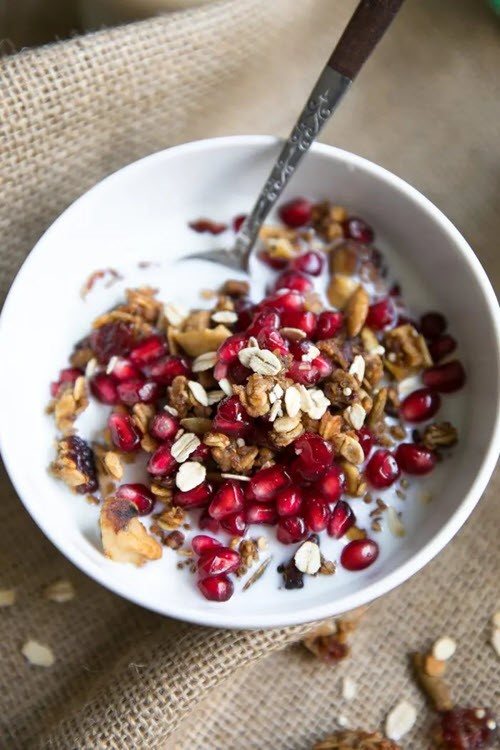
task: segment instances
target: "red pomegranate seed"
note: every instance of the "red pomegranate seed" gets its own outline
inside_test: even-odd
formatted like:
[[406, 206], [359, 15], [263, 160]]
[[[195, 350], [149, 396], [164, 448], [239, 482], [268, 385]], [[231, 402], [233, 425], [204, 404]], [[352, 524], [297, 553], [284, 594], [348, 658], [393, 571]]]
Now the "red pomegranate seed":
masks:
[[198, 563], [198, 569], [203, 576], [212, 576], [230, 573], [236, 571], [240, 564], [241, 558], [238, 552], [232, 549], [225, 547], [219, 547], [205, 552], [200, 556]]
[[117, 384], [113, 377], [104, 373], [96, 373], [90, 381], [90, 389], [92, 394], [102, 403], [110, 405], [116, 405], [119, 401], [119, 397], [117, 388]]
[[206, 481], [191, 490], [182, 492], [180, 491], [174, 491], [173, 503], [184, 508], [191, 508], [202, 507], [208, 504], [212, 495], [212, 486]]
[[166, 343], [164, 339], [157, 335], [152, 335], [141, 340], [138, 344], [134, 346], [130, 353], [130, 358], [133, 363], [139, 367], [143, 367], [148, 364], [160, 358], [166, 353], [167, 349]]
[[289, 349], [289, 344], [280, 333], [279, 331], [275, 330], [264, 329], [258, 334], [257, 339], [260, 348], [264, 348], [276, 353], [284, 355], [288, 353]]
[[219, 522], [212, 518], [208, 513], [208, 509], [204, 508], [200, 516], [198, 523], [199, 528], [203, 530], [207, 530], [213, 533], [217, 533], [220, 528]]
[[208, 577], [198, 581], [198, 587], [202, 594], [207, 600], [220, 602], [224, 602], [230, 599], [234, 592], [234, 585], [227, 575], [219, 575], [218, 576]]
[[250, 490], [257, 501], [269, 501], [273, 499], [279, 491], [290, 485], [290, 477], [282, 466], [278, 464], [274, 464], [273, 466], [261, 469], [251, 478], [250, 485]]
[[331, 338], [338, 334], [342, 328], [344, 320], [343, 312], [325, 311], [319, 314], [315, 335], [316, 340], [323, 340]]
[[233, 513], [226, 516], [220, 521], [222, 528], [223, 528], [234, 536], [243, 536], [247, 529], [246, 517], [244, 512], [240, 511], [240, 512]]
[[315, 482], [313, 488], [315, 493], [321, 496], [327, 503], [336, 503], [340, 498], [345, 486], [345, 476], [340, 467], [336, 465], [329, 467], [321, 478]]
[[319, 276], [323, 270], [325, 259], [324, 254], [314, 251], [309, 251], [301, 254], [293, 260], [291, 265], [294, 270], [314, 276]]
[[303, 497], [300, 487], [293, 485], [279, 491], [276, 496], [276, 508], [279, 516], [295, 516], [300, 513], [303, 501]]
[[247, 346], [247, 339], [246, 335], [240, 334], [233, 334], [226, 339], [219, 347], [217, 354], [219, 363], [228, 364], [236, 360], [240, 351]]
[[244, 503], [244, 493], [239, 483], [233, 480], [228, 480], [221, 485], [214, 496], [209, 506], [208, 511], [211, 516], [217, 520], [221, 519], [228, 515], [242, 510]]
[[189, 227], [198, 233], [209, 233], [213, 235], [219, 235], [227, 229], [227, 225], [223, 223], [218, 222], [205, 218], [201, 218], [195, 221], [189, 222]]
[[303, 518], [296, 516], [290, 516], [286, 517], [281, 517], [278, 522], [277, 531], [277, 536], [278, 540], [285, 544], [290, 544], [302, 541], [307, 536], [307, 530], [305, 522]]
[[134, 503], [137, 507], [140, 515], [147, 515], [152, 511], [155, 503], [155, 498], [153, 494], [146, 485], [139, 483], [130, 483], [119, 486], [116, 492], [116, 496]]
[[392, 453], [384, 448], [376, 451], [370, 459], [365, 470], [366, 476], [371, 485], [376, 488], [381, 489], [391, 486], [398, 478], [400, 474], [400, 470], [396, 460]]
[[321, 354], [313, 360], [311, 364], [316, 369], [319, 374], [319, 378], [320, 380], [324, 379], [328, 377], [332, 374], [333, 370], [333, 363], [325, 354]]
[[447, 322], [444, 316], [438, 312], [428, 312], [421, 317], [420, 322], [420, 330], [424, 337], [431, 340], [437, 338], [445, 332], [447, 326]]
[[142, 379], [133, 379], [135, 380], [126, 381], [119, 383], [117, 389], [118, 395], [121, 402], [130, 406], [139, 403], [151, 403], [160, 397], [160, 389], [159, 384], [153, 381], [146, 381]]
[[248, 337], [253, 336], [258, 336], [263, 331], [277, 330], [280, 326], [280, 318], [275, 310], [265, 309], [255, 314], [251, 324], [247, 330], [246, 333]]
[[462, 388], [466, 380], [465, 370], [459, 360], [454, 360], [450, 362], [432, 367], [426, 370], [423, 375], [423, 381], [426, 386], [435, 390], [441, 393], [449, 393], [454, 392]]
[[292, 451], [296, 457], [291, 464], [291, 468], [294, 474], [307, 481], [313, 481], [319, 479], [325, 472], [332, 463], [333, 457], [333, 452], [330, 444], [318, 435], [310, 432], [305, 432], [292, 443]]
[[178, 466], [178, 464], [171, 452], [171, 445], [160, 445], [151, 456], [148, 462], [147, 467], [148, 472], [154, 476], [170, 476], [174, 473]]
[[234, 298], [234, 310], [238, 315], [238, 319], [234, 324], [235, 330], [242, 331], [248, 328], [252, 321], [255, 311], [255, 305], [246, 297]]
[[498, 737], [498, 726], [491, 711], [483, 708], [468, 708], [456, 707], [450, 710], [441, 712], [439, 716], [439, 723], [436, 729], [436, 740], [444, 750], [481, 750], [485, 748], [496, 746], [495, 741]]
[[441, 399], [439, 394], [432, 391], [428, 388], [421, 388], [409, 394], [403, 401], [400, 406], [400, 413], [405, 420], [416, 423], [422, 422], [433, 417], [441, 406]]
[[315, 313], [308, 311], [301, 312], [297, 311], [291, 311], [289, 312], [284, 312], [282, 316], [282, 325], [286, 327], [290, 327], [299, 329], [305, 332], [308, 337], [313, 337], [316, 330], [317, 322], [317, 317]]
[[246, 508], [246, 519], [249, 524], [263, 524], [272, 525], [276, 524], [278, 518], [276, 510], [273, 506], [265, 503], [260, 503], [254, 502], [248, 504]]
[[300, 227], [310, 222], [312, 215], [312, 205], [310, 201], [304, 198], [300, 197], [287, 202], [280, 207], [279, 211], [279, 215], [282, 221], [288, 226], [294, 228]]
[[304, 505], [303, 514], [305, 522], [310, 531], [315, 532], [320, 532], [327, 528], [330, 518], [330, 511], [327, 505], [321, 497], [310, 496], [306, 500]]
[[232, 223], [233, 231], [237, 233], [240, 229], [248, 215], [244, 214], [239, 214], [234, 217]]
[[445, 334], [433, 340], [429, 344], [429, 351], [434, 362], [440, 362], [445, 357], [455, 351], [457, 344], [456, 340], [449, 334]]
[[369, 244], [373, 242], [374, 238], [374, 231], [365, 221], [357, 217], [351, 217], [343, 223], [345, 236], [349, 238], [365, 244]]
[[296, 383], [308, 386], [316, 385], [322, 378], [320, 371], [309, 362], [295, 361], [291, 363], [286, 375]]
[[178, 419], [172, 415], [166, 412], [162, 412], [154, 415], [149, 426], [149, 431], [152, 437], [160, 441], [166, 441], [174, 438], [180, 427], [180, 423]]
[[294, 310], [298, 311], [302, 311], [304, 307], [304, 297], [299, 291], [292, 289], [291, 290], [278, 292], [266, 298], [262, 304], [264, 308], [272, 308], [278, 311], [278, 313], [282, 314], [286, 311], [290, 311]]
[[332, 512], [328, 527], [328, 534], [338, 539], [339, 539], [356, 523], [356, 517], [350, 506], [344, 501], [339, 501], [336, 505]]
[[75, 383], [78, 378], [84, 374], [82, 370], [77, 368], [65, 368], [60, 371], [58, 381], [51, 383], [50, 390], [51, 396], [55, 398], [59, 393], [62, 385], [65, 384], [71, 383], [71, 384]]
[[393, 325], [396, 319], [396, 313], [392, 299], [389, 297], [380, 300], [375, 303], [370, 305], [365, 323], [365, 325], [373, 330], [378, 331], [382, 330], [387, 327]]
[[213, 420], [212, 429], [217, 432], [222, 432], [222, 433], [235, 438], [242, 437], [247, 433], [251, 423], [251, 419], [237, 396], [230, 396], [219, 403], [217, 412]]
[[413, 443], [402, 443], [396, 448], [395, 457], [399, 467], [403, 472], [415, 475], [422, 475], [430, 473], [434, 469], [436, 462], [436, 457], [434, 453], [422, 445], [417, 445]]
[[136, 366], [128, 359], [119, 356], [114, 363], [112, 369], [108, 374], [111, 374], [117, 381], [124, 381], [134, 379], [140, 377], [140, 372]]
[[350, 542], [343, 548], [340, 559], [341, 565], [346, 569], [350, 571], [359, 571], [368, 567], [374, 563], [378, 556], [379, 552], [379, 548], [377, 543], [370, 539], [358, 539]]
[[275, 283], [274, 288], [275, 290], [286, 289], [294, 290], [302, 294], [306, 294], [313, 289], [313, 285], [309, 278], [304, 274], [294, 270], [285, 270], [278, 278]]
[[288, 260], [284, 258], [271, 256], [268, 252], [263, 250], [258, 253], [258, 256], [261, 261], [274, 270], [281, 270], [285, 268], [288, 264]]
[[356, 432], [365, 457], [367, 459], [369, 455], [374, 443], [374, 439], [372, 433], [366, 426]]
[[98, 360], [102, 364], [106, 364], [112, 356], [124, 356], [129, 352], [134, 340], [132, 330], [128, 324], [121, 322], [115, 323], [108, 323], [94, 330], [90, 336], [90, 345]]
[[204, 463], [208, 458], [210, 454], [210, 450], [209, 447], [202, 443], [197, 447], [189, 457], [189, 461], [198, 461]]
[[222, 546], [220, 542], [212, 537], [203, 534], [201, 535], [196, 535], [191, 541], [191, 545], [193, 550], [195, 554], [199, 556]]
[[129, 415], [118, 413], [111, 413], [108, 418], [108, 426], [113, 444], [122, 451], [127, 452], [131, 452], [137, 449], [140, 445], [142, 436], [140, 432], [132, 419]]
[[232, 384], [241, 385], [245, 383], [249, 376], [253, 374], [252, 370], [244, 366], [239, 360], [236, 360], [229, 365], [221, 365], [225, 368], [227, 368], [227, 372], [225, 377], [228, 377]]
[[176, 376], [183, 376], [187, 377], [192, 373], [186, 359], [180, 356], [169, 356], [167, 355], [145, 365], [142, 370], [146, 377], [161, 385], [170, 385]]

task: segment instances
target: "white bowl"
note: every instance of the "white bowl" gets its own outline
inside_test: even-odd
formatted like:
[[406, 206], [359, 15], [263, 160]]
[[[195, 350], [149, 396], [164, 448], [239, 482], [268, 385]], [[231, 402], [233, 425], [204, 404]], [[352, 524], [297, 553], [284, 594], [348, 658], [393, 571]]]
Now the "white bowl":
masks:
[[[199, 305], [198, 289], [215, 286], [226, 273], [206, 263], [168, 265], [173, 259], [195, 249], [232, 241], [229, 233], [218, 238], [192, 233], [186, 222], [205, 215], [222, 221], [249, 209], [280, 147], [276, 138], [247, 136], [214, 139], [179, 146], [147, 157], [111, 175], [75, 202], [45, 233], [24, 264], [11, 289], [0, 320], [0, 442], [7, 469], [23, 503], [41, 529], [73, 563], [109, 589], [141, 605], [164, 614], [202, 624], [243, 628], [268, 627], [309, 621], [345, 612], [381, 596], [413, 575], [448, 543], [473, 510], [492, 472], [499, 450], [499, 309], [488, 279], [468, 244], [443, 214], [416, 190], [383, 168], [342, 150], [316, 143], [294, 178], [288, 194], [334, 199], [371, 222], [409, 301], [418, 314], [431, 306], [446, 313], [469, 378], [462, 395], [445, 398], [442, 416], [458, 421], [462, 438], [453, 453], [423, 485], [417, 482], [404, 503], [399, 500], [408, 533], [404, 539], [393, 539], [388, 531], [381, 536], [381, 555], [372, 567], [360, 573], [338, 572], [335, 576], [312, 579], [299, 592], [279, 589], [276, 567], [291, 551], [276, 544], [272, 565], [257, 584], [223, 604], [206, 602], [197, 591], [188, 572], [176, 570], [177, 555], [167, 548], [162, 560], [138, 569], [108, 561], [100, 551], [96, 509], [46, 473], [53, 452], [54, 424], [44, 413], [49, 383], [64, 364], [74, 342], [85, 334], [93, 317], [118, 301], [124, 286], [151, 282], [161, 288], [163, 298]], [[126, 275], [125, 281], [108, 288], [99, 283], [84, 302], [78, 292], [91, 271], [113, 266]], [[435, 500], [428, 506], [418, 500], [423, 486], [432, 491]], [[327, 556], [338, 556], [343, 542], [327, 541]], [[139, 269], [139, 261], [156, 261], [161, 264]]]

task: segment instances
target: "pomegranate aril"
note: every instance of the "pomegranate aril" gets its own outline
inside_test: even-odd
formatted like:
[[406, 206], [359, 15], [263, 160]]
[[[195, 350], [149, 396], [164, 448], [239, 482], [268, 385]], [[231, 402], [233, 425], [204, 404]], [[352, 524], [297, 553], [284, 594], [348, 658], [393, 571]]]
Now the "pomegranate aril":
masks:
[[391, 325], [395, 322], [396, 316], [394, 305], [391, 298], [389, 297], [378, 301], [369, 307], [365, 325], [375, 331], [379, 331]]
[[94, 454], [91, 448], [86, 441], [76, 435], [65, 438], [66, 452], [67, 457], [73, 461], [77, 469], [85, 479], [83, 483], [78, 485], [74, 488], [77, 493], [82, 494], [88, 494], [94, 492], [98, 489], [98, 484]]
[[130, 360], [119, 356], [112, 364], [112, 369], [107, 372], [119, 381], [124, 381], [134, 379], [140, 377], [140, 371]]
[[257, 339], [260, 348], [267, 349], [272, 352], [283, 355], [287, 354], [289, 350], [289, 345], [279, 331], [275, 330], [264, 329], [258, 334]]
[[234, 591], [234, 585], [227, 575], [217, 575], [219, 576], [208, 577], [198, 581], [198, 587], [203, 596], [210, 601], [224, 602], [230, 599]]
[[392, 485], [398, 478], [400, 474], [400, 469], [394, 456], [389, 450], [383, 449], [378, 449], [370, 459], [365, 469], [365, 473], [368, 480], [372, 486], [378, 489], [386, 488]]
[[195, 554], [199, 556], [222, 546], [220, 542], [212, 537], [205, 535], [196, 535], [191, 541], [191, 545], [193, 550]]
[[[202, 507], [208, 504], [212, 495], [212, 487], [206, 480], [196, 487], [188, 491], [174, 491], [173, 504], [185, 508], [191, 508]], [[199, 528], [208, 528], [204, 527]]]
[[198, 521], [198, 525], [200, 529], [205, 530], [211, 531], [212, 533], [216, 533], [220, 530], [220, 525], [218, 521], [212, 518], [208, 513], [207, 507], [202, 512]]
[[241, 558], [238, 552], [229, 548], [221, 546], [204, 552], [198, 561], [198, 569], [203, 576], [212, 576], [230, 573], [236, 571], [240, 564]]
[[274, 506], [265, 503], [251, 502], [246, 507], [245, 514], [247, 523], [252, 524], [262, 524], [273, 525], [277, 522], [278, 518], [277, 512]]
[[370, 452], [373, 446], [374, 442], [374, 438], [370, 430], [366, 427], [362, 427], [360, 430], [356, 431], [357, 436], [365, 457], [365, 459], [368, 458]]
[[323, 270], [325, 259], [325, 255], [315, 251], [308, 251], [301, 254], [292, 261], [291, 265], [294, 270], [314, 276], [319, 276]]
[[232, 223], [233, 231], [237, 233], [240, 229], [244, 222], [247, 216], [246, 214], [241, 214], [237, 215], [233, 218]]
[[454, 392], [462, 388], [465, 383], [466, 377], [464, 369], [459, 360], [454, 360], [450, 362], [432, 367], [426, 370], [422, 377], [424, 384], [429, 388], [431, 388], [441, 393], [449, 393]]
[[302, 491], [299, 487], [294, 485], [281, 490], [276, 494], [276, 509], [279, 516], [295, 516], [300, 513], [303, 501]]
[[135, 504], [140, 515], [145, 515], [151, 512], [155, 503], [155, 498], [153, 494], [146, 485], [139, 483], [129, 483], [119, 486], [115, 493], [117, 497], [127, 500]]
[[50, 393], [53, 398], [56, 398], [60, 392], [64, 384], [73, 384], [76, 382], [77, 378], [83, 375], [83, 371], [77, 368], [65, 368], [60, 371], [58, 381], [55, 381], [50, 384]]
[[162, 412], [154, 415], [149, 426], [149, 431], [152, 437], [160, 441], [173, 440], [180, 427], [179, 419], [166, 412]]
[[370, 539], [360, 539], [349, 542], [343, 549], [340, 558], [341, 565], [346, 569], [350, 571], [359, 571], [368, 567], [374, 563], [379, 554], [379, 548], [377, 543]]
[[235, 360], [236, 360], [240, 351], [247, 346], [247, 336], [242, 334], [233, 334], [226, 339], [219, 347], [217, 352], [218, 362], [225, 364], [229, 364]]
[[339, 501], [333, 509], [328, 526], [328, 534], [338, 539], [340, 539], [355, 523], [356, 517], [350, 506], [344, 501]]
[[431, 418], [436, 414], [441, 404], [441, 399], [439, 394], [427, 388], [421, 388], [409, 394], [403, 401], [400, 406], [400, 414], [406, 421], [416, 423], [422, 422]]
[[417, 445], [413, 443], [402, 443], [396, 448], [395, 457], [399, 467], [405, 473], [416, 475], [422, 475], [430, 473], [434, 468], [436, 464], [436, 457], [433, 451], [426, 448], [422, 445]]
[[283, 204], [279, 209], [279, 215], [284, 224], [292, 228], [300, 227], [310, 222], [312, 215], [312, 205], [310, 201], [304, 198], [300, 197]]
[[139, 403], [151, 403], [160, 397], [160, 389], [158, 383], [151, 381], [146, 381], [142, 379], [133, 379], [135, 380], [126, 381], [119, 383], [117, 389], [119, 398], [122, 403], [129, 405], [133, 405]]
[[142, 436], [135, 423], [129, 415], [120, 413], [111, 413], [108, 418], [108, 426], [113, 444], [123, 452], [132, 452], [139, 448]]
[[234, 299], [234, 310], [238, 315], [238, 319], [234, 324], [235, 330], [239, 332], [246, 330], [251, 323], [254, 316], [255, 306], [248, 298], [244, 297]]
[[151, 335], [144, 339], [134, 346], [130, 353], [130, 359], [137, 367], [142, 367], [162, 357], [167, 351], [166, 341], [158, 335]]
[[172, 355], [167, 355], [151, 362], [142, 367], [142, 371], [146, 377], [161, 385], [170, 385], [176, 376], [183, 376], [188, 377], [191, 373], [189, 365], [187, 361], [184, 357]]
[[211, 516], [217, 520], [221, 519], [228, 515], [242, 510], [244, 502], [244, 493], [239, 483], [233, 480], [228, 480], [221, 485], [214, 496], [209, 506], [208, 511]]
[[245, 513], [240, 511], [226, 516], [220, 522], [222, 528], [223, 528], [234, 536], [242, 536], [246, 533], [247, 526]]
[[255, 499], [259, 501], [269, 501], [273, 499], [279, 491], [290, 485], [290, 477], [283, 467], [278, 464], [274, 464], [273, 466], [261, 469], [253, 476], [250, 482], [250, 489]]
[[229, 379], [232, 384], [241, 385], [245, 383], [249, 376], [253, 374], [252, 370], [244, 366], [239, 360], [235, 360], [228, 366], [223, 364], [223, 367], [227, 367], [227, 372], [225, 376]]
[[285, 544], [290, 544], [299, 542], [305, 539], [307, 535], [307, 530], [305, 522], [303, 518], [296, 516], [290, 516], [288, 517], [281, 517], [278, 522], [277, 529], [277, 536], [278, 540]]
[[132, 330], [128, 324], [120, 322], [106, 324], [94, 330], [90, 336], [90, 346], [101, 364], [106, 364], [112, 356], [123, 356], [128, 353], [134, 341]]
[[310, 496], [306, 499], [303, 510], [303, 516], [306, 524], [310, 531], [315, 532], [320, 532], [327, 528], [330, 518], [330, 511], [327, 505], [321, 497]]
[[320, 371], [309, 362], [304, 362], [295, 360], [290, 365], [286, 375], [296, 383], [308, 386], [316, 385], [322, 378]]
[[190, 455], [188, 460], [193, 461], [205, 462], [208, 458], [210, 454], [210, 448], [203, 443], [200, 443], [194, 451]]
[[334, 337], [342, 328], [344, 320], [344, 316], [342, 312], [324, 311], [319, 315], [315, 332], [315, 340], [325, 340]]
[[312, 337], [314, 336], [317, 324], [317, 317], [315, 313], [308, 311], [298, 312], [300, 311], [291, 311], [289, 312], [284, 312], [282, 316], [282, 325], [286, 327], [290, 327], [299, 329], [305, 332], [307, 336]]
[[258, 336], [263, 331], [268, 330], [266, 331], [277, 330], [280, 326], [280, 317], [276, 311], [268, 309], [264, 309], [257, 313], [254, 317], [251, 324], [247, 330], [246, 333], [248, 337], [253, 336]]
[[328, 468], [322, 477], [313, 484], [313, 491], [322, 497], [327, 503], [336, 503], [340, 498], [345, 486], [345, 475], [339, 466], [335, 465]]
[[286, 291], [278, 292], [266, 298], [262, 304], [264, 308], [272, 308], [278, 311], [278, 313], [282, 315], [285, 311], [302, 311], [304, 307], [304, 297], [299, 291], [292, 289]]
[[92, 394], [102, 403], [109, 405], [114, 405], [119, 403], [119, 397], [117, 387], [117, 383], [113, 377], [104, 373], [96, 373], [90, 381], [90, 389]]
[[444, 316], [438, 312], [429, 312], [421, 316], [419, 328], [424, 337], [431, 340], [437, 338], [446, 331], [447, 322]]
[[374, 231], [365, 221], [357, 217], [349, 217], [343, 224], [344, 232], [346, 237], [368, 245], [374, 241]]
[[151, 456], [147, 465], [147, 471], [154, 476], [171, 476], [177, 468], [178, 464], [171, 452], [171, 445], [160, 445]]
[[333, 363], [325, 354], [321, 354], [313, 360], [311, 364], [319, 374], [319, 378], [320, 380], [324, 379], [328, 377], [332, 374], [333, 370]]
[[310, 292], [313, 288], [313, 284], [309, 278], [305, 274], [292, 270], [286, 270], [278, 277], [275, 283], [274, 288], [276, 291], [282, 289], [288, 289], [296, 291], [303, 294]]
[[434, 362], [438, 362], [453, 352], [457, 346], [456, 340], [450, 334], [445, 334], [430, 342], [428, 348]]
[[189, 222], [189, 227], [198, 233], [209, 233], [213, 235], [219, 235], [227, 229], [227, 225], [223, 223], [214, 221], [210, 219], [206, 218], [201, 218], [191, 222]]
[[251, 423], [251, 419], [237, 396], [230, 396], [220, 402], [215, 417], [214, 416], [212, 427], [213, 431], [222, 433], [235, 438], [242, 437], [247, 433]]
[[259, 259], [269, 267], [275, 270], [281, 270], [285, 268], [288, 264], [288, 260], [284, 258], [270, 255], [268, 251], [263, 250], [258, 253]]
[[435, 732], [436, 740], [444, 750], [480, 750], [484, 748], [493, 747], [493, 744], [498, 737], [498, 726], [491, 711], [483, 708], [468, 708], [456, 707], [450, 710], [440, 712], [438, 725]]
[[305, 432], [294, 441], [291, 447], [293, 453], [296, 457], [292, 463], [291, 468], [295, 474], [307, 481], [313, 481], [319, 479], [325, 472], [328, 467], [332, 464], [333, 456], [331, 445], [318, 435], [310, 432]]

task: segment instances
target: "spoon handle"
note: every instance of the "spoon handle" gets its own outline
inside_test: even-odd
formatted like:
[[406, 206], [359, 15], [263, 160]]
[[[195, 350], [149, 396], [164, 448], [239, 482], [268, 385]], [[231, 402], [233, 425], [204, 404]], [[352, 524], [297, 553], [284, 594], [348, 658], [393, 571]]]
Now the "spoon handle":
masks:
[[252, 210], [241, 228], [231, 252], [237, 264], [247, 270], [251, 251], [260, 229], [267, 216], [288, 183], [300, 161], [333, 113], [355, 77], [387, 29], [404, 0], [361, 0], [311, 93], [263, 188]]

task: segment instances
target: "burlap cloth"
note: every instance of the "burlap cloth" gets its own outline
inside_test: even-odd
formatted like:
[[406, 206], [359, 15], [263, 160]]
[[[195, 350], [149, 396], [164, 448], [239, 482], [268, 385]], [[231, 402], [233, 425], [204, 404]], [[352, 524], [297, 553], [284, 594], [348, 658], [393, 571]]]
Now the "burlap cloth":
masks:
[[[459, 699], [499, 706], [498, 663], [488, 643], [490, 615], [499, 604], [499, 519], [494, 482], [468, 525], [440, 557], [407, 584], [374, 605], [355, 642], [353, 658], [336, 668], [320, 665], [299, 647], [284, 648], [299, 639], [307, 627], [248, 633], [196, 628], [153, 615], [112, 595], [72, 567], [36, 529], [4, 476], [2, 480], [0, 587], [15, 587], [19, 597], [14, 607], [0, 611], [0, 748], [286, 748], [304, 749], [335, 725], [340, 713], [354, 726], [375, 727], [401, 696], [419, 706], [419, 723], [404, 747], [425, 749], [428, 718], [408, 671], [406, 654], [447, 632], [460, 642], [450, 673]], [[225, 0], [207, 6], [5, 58], [1, 64], [0, 231], [0, 286], [3, 295], [26, 254], [46, 227], [73, 199], [109, 172], [154, 150], [189, 139], [226, 133], [273, 132], [285, 134], [354, 3], [346, 0]], [[436, 202], [467, 235], [493, 280], [498, 279], [499, 124], [500, 120], [498, 22], [478, 0], [410, 0], [325, 134], [323, 139], [370, 157], [409, 180]], [[58, 659], [50, 670], [28, 666], [18, 649], [28, 636], [50, 644]], [[41, 587], [60, 576], [73, 580], [78, 595], [71, 603], [56, 605], [40, 598]], [[347, 673], [358, 683], [358, 697], [348, 705], [340, 699], [339, 681]]]

